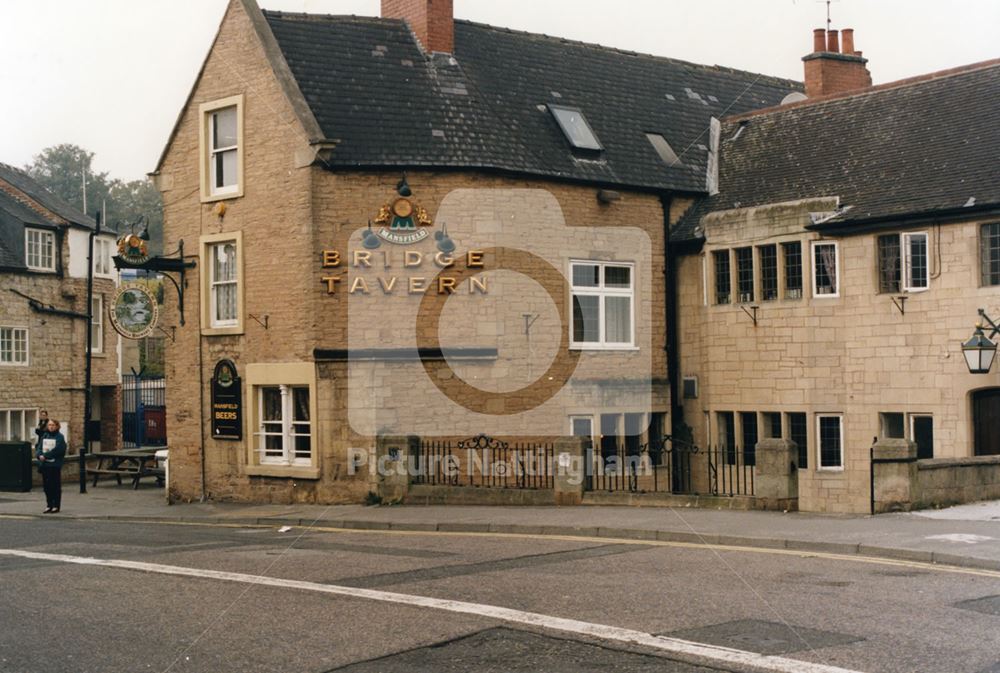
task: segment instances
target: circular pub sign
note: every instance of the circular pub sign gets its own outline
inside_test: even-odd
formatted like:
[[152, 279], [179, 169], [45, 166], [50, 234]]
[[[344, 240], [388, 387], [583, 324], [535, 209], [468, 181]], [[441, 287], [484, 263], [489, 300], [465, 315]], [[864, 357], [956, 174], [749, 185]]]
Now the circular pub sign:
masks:
[[137, 266], [144, 264], [149, 258], [149, 254], [147, 242], [134, 233], [125, 235], [118, 240], [118, 252], [120, 257], [129, 264]]
[[157, 324], [159, 308], [155, 296], [144, 284], [126, 284], [120, 288], [110, 308], [110, 320], [115, 330], [124, 337], [130, 339], [139, 339], [149, 336], [154, 330]]

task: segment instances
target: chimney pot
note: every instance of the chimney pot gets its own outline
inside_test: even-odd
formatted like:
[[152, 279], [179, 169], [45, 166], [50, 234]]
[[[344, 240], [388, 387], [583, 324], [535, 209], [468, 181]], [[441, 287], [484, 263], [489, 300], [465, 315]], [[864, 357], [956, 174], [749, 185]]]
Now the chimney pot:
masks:
[[821, 28], [814, 30], [814, 45], [813, 52], [822, 52], [826, 50], [826, 30]]
[[854, 36], [854, 30], [850, 28], [845, 28], [842, 32], [842, 50], [844, 54], [855, 55]]
[[838, 30], [830, 30], [827, 34], [827, 51], [833, 53], [840, 53], [839, 42], [839, 34]]

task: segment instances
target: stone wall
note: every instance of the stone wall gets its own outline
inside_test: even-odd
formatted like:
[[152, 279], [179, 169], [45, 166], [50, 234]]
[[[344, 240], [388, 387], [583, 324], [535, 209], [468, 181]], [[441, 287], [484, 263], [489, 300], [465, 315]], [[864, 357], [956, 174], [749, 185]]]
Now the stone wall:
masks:
[[943, 459], [921, 460], [917, 462], [917, 499], [916, 508], [927, 508], [942, 507], [978, 501], [1000, 499], [1000, 456], [979, 456], [956, 459]]
[[[861, 513], [868, 510], [868, 451], [873, 437], [882, 436], [880, 412], [933, 416], [934, 458], [964, 458], [973, 454], [970, 392], [983, 386], [984, 380], [968, 374], [959, 346], [969, 336], [977, 317], [976, 308], [993, 306], [997, 288], [979, 286], [979, 220], [968, 220], [908, 229], [929, 232], [930, 288], [921, 292], [879, 294], [876, 233], [834, 238], [839, 246], [840, 297], [812, 297], [809, 245], [821, 236], [805, 232], [812, 212], [831, 212], [837, 205], [836, 199], [816, 200], [729, 211], [706, 218], [707, 243], [702, 253], [680, 259], [679, 279], [681, 376], [697, 376], [701, 387], [698, 399], [684, 400], [685, 421], [692, 426], [698, 445], [718, 443], [717, 411], [807, 413], [809, 467], [799, 470], [800, 510]], [[738, 304], [714, 305], [711, 251], [801, 240], [805, 289], [802, 299], [757, 300], [757, 326]], [[843, 415], [844, 468], [836, 470], [817, 470], [816, 414]], [[892, 301], [901, 295], [907, 296], [902, 312]]]
[[[0, 409], [48, 409], [50, 417], [59, 420], [68, 439], [70, 452], [74, 454], [83, 443], [84, 387], [87, 329], [86, 320], [48, 313], [37, 312], [30, 308], [28, 300], [7, 290], [11, 289], [59, 309], [82, 313], [86, 312], [86, 281], [53, 274], [37, 273], [3, 273], [3, 290], [0, 294], [0, 326], [27, 327], [29, 335], [29, 366], [0, 366]], [[92, 361], [92, 386], [118, 387], [117, 356], [117, 335], [105, 314], [103, 352], [94, 354]], [[94, 295], [104, 297], [104, 307], [109, 306], [115, 294], [114, 280], [94, 279]], [[64, 269], [67, 255], [65, 240], [63, 236]], [[120, 406], [114, 413], [120, 414]]]

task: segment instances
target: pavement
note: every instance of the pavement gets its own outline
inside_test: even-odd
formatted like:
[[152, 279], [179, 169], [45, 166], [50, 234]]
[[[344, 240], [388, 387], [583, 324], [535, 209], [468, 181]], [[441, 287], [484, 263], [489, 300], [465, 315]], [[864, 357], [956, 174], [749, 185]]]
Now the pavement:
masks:
[[369, 530], [394, 530], [637, 539], [761, 548], [780, 548], [821, 553], [857, 555], [994, 570], [1000, 570], [1000, 501], [965, 505], [942, 510], [869, 516], [673, 508], [591, 506], [559, 507], [298, 505], [247, 504], [215, 502], [167, 505], [163, 490], [150, 485], [134, 491], [127, 485], [108, 484], [90, 488], [86, 495], [64, 487], [62, 513], [41, 515], [45, 500], [39, 489], [29, 493], [0, 492], [0, 516], [101, 520], [126, 520], [213, 524], [298, 526]]

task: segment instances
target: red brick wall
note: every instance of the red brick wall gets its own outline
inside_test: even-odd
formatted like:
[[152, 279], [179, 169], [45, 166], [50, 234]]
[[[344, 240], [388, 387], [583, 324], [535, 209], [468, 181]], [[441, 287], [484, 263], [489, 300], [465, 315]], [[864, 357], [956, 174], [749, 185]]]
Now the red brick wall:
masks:
[[861, 89], [872, 86], [872, 79], [863, 58], [838, 54], [821, 54], [805, 61], [805, 94], [811, 98]]
[[381, 0], [381, 14], [383, 18], [405, 19], [424, 47], [429, 52], [439, 52], [452, 53], [454, 46], [454, 33], [453, 0]]

